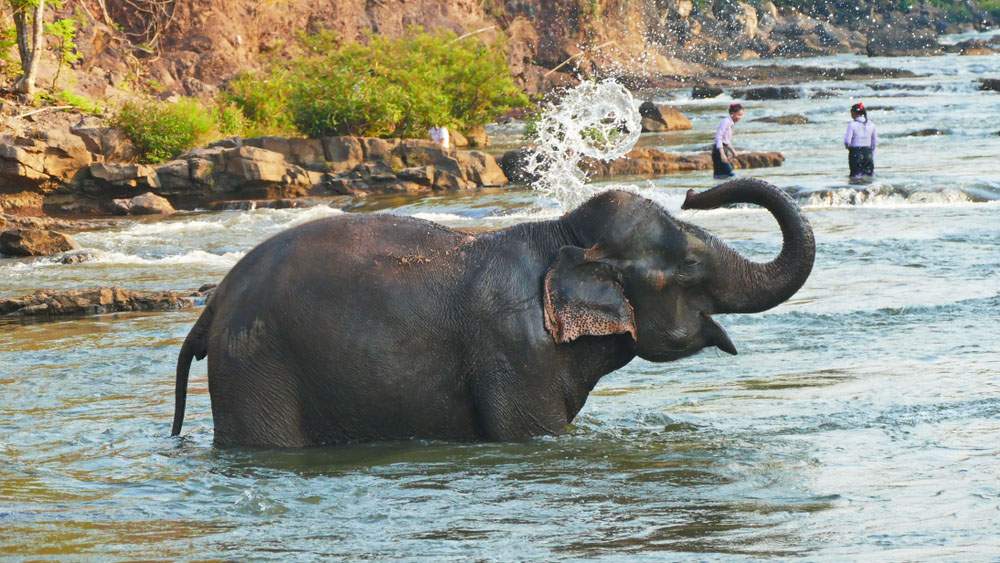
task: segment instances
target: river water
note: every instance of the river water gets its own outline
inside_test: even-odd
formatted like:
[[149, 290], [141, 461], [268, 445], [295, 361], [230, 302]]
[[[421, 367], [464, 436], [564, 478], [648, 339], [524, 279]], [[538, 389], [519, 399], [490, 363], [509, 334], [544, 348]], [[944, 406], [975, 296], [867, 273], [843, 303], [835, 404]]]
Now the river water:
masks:
[[[654, 364], [638, 360], [602, 380], [567, 435], [515, 444], [402, 443], [294, 451], [214, 450], [204, 362], [194, 364], [184, 437], [169, 438], [175, 356], [198, 311], [104, 316], [45, 323], [0, 325], [0, 557], [126, 559], [482, 559], [726, 560], [760, 556], [817, 560], [996, 560], [1000, 555], [1000, 132], [1000, 94], [976, 91], [975, 78], [1000, 75], [1000, 56], [877, 59], [873, 65], [910, 69], [924, 77], [878, 81], [804, 84], [806, 99], [752, 103], [734, 138], [739, 149], [784, 151], [788, 161], [780, 168], [747, 171], [795, 192], [817, 232], [817, 263], [809, 282], [791, 301], [763, 314], [720, 317], [741, 353], [733, 358], [711, 349], [681, 362]], [[67, 266], [47, 260], [0, 260], [0, 295], [13, 296], [36, 289], [116, 285], [132, 288], [187, 289], [218, 280], [253, 245], [288, 226], [344, 211], [325, 206], [306, 209], [181, 213], [167, 220], [125, 222], [110, 230], [80, 234], [78, 241], [98, 253], [95, 261]], [[465, 228], [491, 228], [560, 214], [556, 203], [527, 190], [500, 190], [471, 195], [374, 200], [350, 211], [410, 214]], [[708, 172], [695, 172], [633, 182], [683, 219], [706, 227], [760, 260], [776, 253], [781, 240], [774, 221], [760, 209], [679, 212], [684, 190], [712, 186]], [[849, 186], [842, 139], [849, 104], [859, 98], [870, 107], [882, 141], [876, 157], [877, 180], [869, 186]], [[643, 137], [641, 142], [690, 151], [706, 145], [729, 99], [687, 101], [685, 92], [673, 92], [673, 101], [694, 121], [693, 131]], [[803, 113], [812, 123], [793, 127], [752, 121], [757, 117]], [[853, 66], [868, 60], [841, 56], [788, 61], [793, 64]], [[942, 129], [940, 136], [910, 137], [905, 133], [924, 128]]]

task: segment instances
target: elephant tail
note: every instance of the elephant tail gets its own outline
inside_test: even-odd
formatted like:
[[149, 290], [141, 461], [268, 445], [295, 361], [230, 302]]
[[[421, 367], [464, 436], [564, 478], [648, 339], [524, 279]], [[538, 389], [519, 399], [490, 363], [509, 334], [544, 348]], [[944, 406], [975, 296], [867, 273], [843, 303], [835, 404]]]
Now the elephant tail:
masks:
[[193, 357], [200, 361], [206, 356], [208, 349], [207, 339], [213, 316], [213, 309], [209, 304], [198, 319], [186, 338], [181, 348], [176, 367], [175, 398], [175, 408], [171, 435], [176, 436], [180, 434], [185, 412], [188, 380], [190, 365]]

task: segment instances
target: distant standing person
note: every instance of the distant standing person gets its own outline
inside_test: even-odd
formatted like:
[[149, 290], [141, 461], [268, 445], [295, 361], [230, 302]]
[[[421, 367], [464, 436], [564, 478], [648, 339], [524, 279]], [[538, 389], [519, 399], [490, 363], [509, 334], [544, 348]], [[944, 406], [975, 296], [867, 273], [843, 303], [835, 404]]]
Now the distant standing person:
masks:
[[851, 120], [848, 125], [844, 140], [845, 147], [849, 152], [848, 159], [851, 178], [855, 179], [865, 177], [871, 177], [874, 173], [874, 154], [877, 144], [877, 134], [875, 125], [868, 119], [865, 107], [861, 101], [850, 107]]
[[429, 133], [432, 140], [436, 143], [442, 146], [445, 151], [448, 151], [450, 147], [450, 136], [447, 127], [441, 126], [434, 126], [430, 128]]
[[723, 119], [716, 130], [715, 141], [712, 152], [712, 160], [715, 179], [724, 179], [734, 177], [732, 160], [737, 156], [732, 146], [733, 128], [735, 124], [741, 120], [744, 115], [744, 107], [738, 103], [732, 103], [728, 109], [728, 116]]

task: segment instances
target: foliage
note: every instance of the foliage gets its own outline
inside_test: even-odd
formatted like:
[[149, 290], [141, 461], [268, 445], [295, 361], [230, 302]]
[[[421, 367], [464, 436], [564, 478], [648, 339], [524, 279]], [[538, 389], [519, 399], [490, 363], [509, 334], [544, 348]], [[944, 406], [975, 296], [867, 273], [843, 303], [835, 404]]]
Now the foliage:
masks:
[[293, 127], [308, 136], [349, 135], [423, 137], [430, 126], [441, 125], [463, 129], [487, 123], [512, 108], [524, 106], [528, 100], [513, 82], [501, 44], [487, 45], [474, 37], [460, 39], [451, 32], [429, 33], [415, 31], [403, 39], [372, 37], [367, 44], [339, 41], [330, 34], [318, 34], [301, 40], [303, 54], [289, 62], [278, 62], [262, 73], [243, 75], [229, 83], [224, 98], [241, 109], [251, 126], [260, 130], [283, 131]]
[[287, 104], [293, 84], [289, 69], [275, 65], [268, 73], [243, 73], [230, 80], [222, 94], [222, 103], [236, 111], [242, 112], [244, 127], [249, 135], [288, 135], [296, 130]]
[[54, 47], [58, 64], [57, 70], [53, 78], [52, 87], [54, 89], [58, 80], [61, 70], [64, 65], [71, 65], [79, 61], [83, 57], [76, 51], [77, 47], [75, 41], [77, 29], [75, 20], [67, 18], [63, 18], [51, 23], [45, 24], [45, 32], [54, 38], [56, 42]]
[[94, 115], [100, 115], [104, 113], [105, 108], [93, 100], [83, 95], [78, 94], [68, 90], [63, 90], [53, 93], [47, 93], [41, 92], [35, 95], [36, 103], [42, 102], [57, 105], [66, 105], [71, 106], [79, 110], [83, 113]]
[[115, 126], [123, 130], [136, 146], [143, 161], [151, 163], [162, 162], [176, 157], [185, 151], [209, 140], [219, 132], [217, 110], [206, 108], [195, 99], [183, 98], [175, 102], [146, 101], [128, 102], [120, 108], [113, 120]]
[[0, 21], [0, 80], [11, 80], [17, 77], [20, 73], [20, 66], [15, 57], [13, 49], [17, 44], [15, 28], [7, 27], [3, 21]]

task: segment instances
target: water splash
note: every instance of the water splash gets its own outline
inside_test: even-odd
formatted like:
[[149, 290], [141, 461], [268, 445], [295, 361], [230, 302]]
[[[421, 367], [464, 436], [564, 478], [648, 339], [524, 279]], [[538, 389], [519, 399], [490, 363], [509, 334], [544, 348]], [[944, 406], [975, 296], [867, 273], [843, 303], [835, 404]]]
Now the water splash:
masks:
[[638, 105], [629, 91], [612, 78], [597, 82], [584, 82], [567, 92], [558, 102], [549, 104], [545, 109], [537, 125], [536, 144], [526, 166], [527, 172], [539, 179], [531, 186], [544, 195], [557, 201], [564, 210], [572, 209], [593, 195], [597, 190], [587, 185], [588, 176], [579, 166], [584, 157], [607, 161], [622, 157], [636, 144], [641, 132], [641, 118], [638, 111]]

